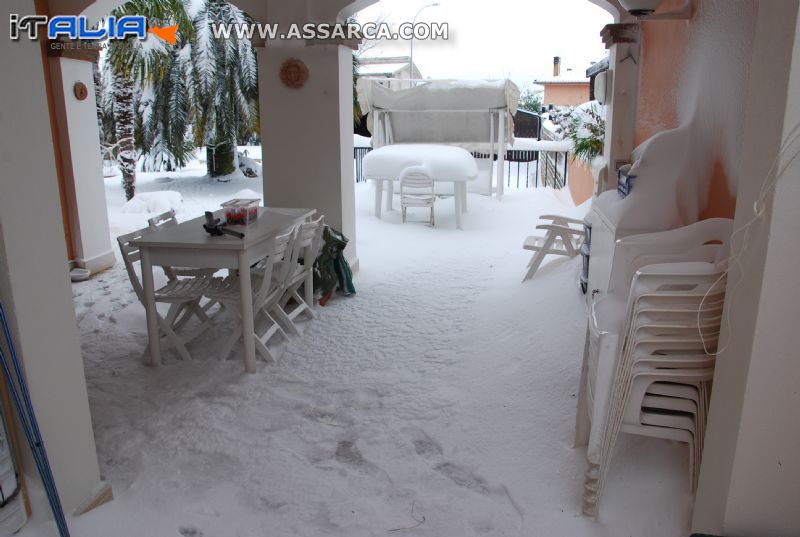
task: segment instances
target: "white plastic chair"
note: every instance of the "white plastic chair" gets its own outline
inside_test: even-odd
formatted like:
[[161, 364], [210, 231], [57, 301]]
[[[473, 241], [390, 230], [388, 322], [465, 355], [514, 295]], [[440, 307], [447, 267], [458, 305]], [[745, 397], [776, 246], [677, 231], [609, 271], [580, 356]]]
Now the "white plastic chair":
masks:
[[543, 215], [538, 218], [551, 223], [537, 225], [536, 229], [547, 231], [544, 236], [528, 236], [523, 243], [523, 249], [533, 251], [534, 254], [528, 264], [528, 270], [522, 281], [524, 282], [533, 277], [541, 265], [546, 255], [553, 255], [564, 256], [572, 258], [578, 255], [585, 240], [584, 221], [566, 217], [553, 215]]
[[[252, 275], [254, 324], [256, 332], [254, 336], [256, 349], [265, 360], [275, 361], [276, 358], [268, 346], [268, 342], [274, 335], [279, 333], [288, 340], [288, 336], [279, 323], [290, 324], [278, 303], [286, 291], [288, 282], [292, 274], [290, 270], [296, 262], [296, 251], [293, 246], [297, 234], [293, 229], [291, 232], [275, 237], [268, 249], [268, 256], [259, 264], [263, 271]], [[206, 297], [220, 302], [240, 314], [240, 296], [239, 278], [233, 274], [225, 278], [215, 277], [204, 291]], [[242, 328], [240, 324], [232, 332], [222, 348], [221, 359], [225, 360], [231, 352], [234, 346], [242, 336]]]
[[[186, 360], [191, 360], [191, 356], [187, 349], [186, 344], [212, 326], [208, 317], [200, 304], [205, 289], [209, 282], [209, 278], [204, 276], [189, 278], [178, 278], [172, 273], [165, 269], [165, 273], [168, 279], [168, 283], [155, 291], [155, 302], [170, 304], [167, 314], [163, 317], [157, 312], [159, 329], [164, 334], [163, 338], [167, 344], [172, 346], [181, 357]], [[140, 250], [130, 242], [141, 237], [143, 233], [149, 232], [150, 228], [144, 228], [121, 236], [117, 238], [125, 267], [137, 298], [144, 304], [144, 292], [139, 276], [136, 270], [136, 264], [140, 262]], [[183, 338], [178, 336], [176, 332], [194, 316], [198, 317], [201, 324], [197, 329]]]
[[402, 215], [402, 220], [405, 224], [407, 220], [407, 208], [430, 208], [430, 213], [429, 224], [433, 227], [435, 223], [434, 206], [435, 202], [434, 183], [427, 170], [421, 166], [409, 166], [403, 170], [400, 176], [400, 192]]
[[[724, 270], [709, 263], [684, 262], [641, 267], [631, 283], [625, 327], [615, 335], [599, 330], [596, 311], [590, 324], [589, 393], [591, 424], [583, 505], [584, 513], [595, 515], [619, 431], [674, 439], [675, 433], [666, 429], [675, 429], [675, 423], [690, 423], [670, 416], [671, 408], [656, 408], [665, 412], [643, 413], [642, 409], [649, 386], [655, 382], [697, 386], [705, 398], [707, 385], [713, 378], [714, 356], [703, 356], [705, 349], [717, 346], [722, 307], [698, 309], [704, 299], [719, 286], [724, 290]], [[702, 447], [700, 436], [704, 433], [706, 406], [695, 398], [694, 402], [698, 409], [689, 426], [683, 427], [691, 436], [690, 447], [691, 463], [690, 468], [692, 489], [696, 486]], [[698, 308], [674, 309], [674, 300], [661, 312], [657, 307], [659, 296], [673, 298], [677, 295], [685, 301], [690, 296], [694, 298]], [[647, 295], [646, 308], [639, 307], [641, 295]], [[643, 342], [651, 343], [650, 353], [639, 345]], [[681, 395], [667, 391], [667, 395], [677, 397]], [[650, 399], [651, 405], [659, 399]]]

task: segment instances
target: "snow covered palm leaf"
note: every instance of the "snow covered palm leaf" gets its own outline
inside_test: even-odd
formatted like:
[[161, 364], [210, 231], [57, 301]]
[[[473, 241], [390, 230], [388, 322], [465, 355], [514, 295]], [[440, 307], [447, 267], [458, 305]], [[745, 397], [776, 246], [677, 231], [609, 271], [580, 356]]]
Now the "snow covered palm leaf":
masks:
[[203, 7], [199, 9], [193, 21], [195, 30], [194, 62], [195, 66], [196, 84], [200, 102], [198, 120], [195, 126], [195, 141], [197, 145], [207, 145], [209, 175], [217, 176], [231, 174], [236, 168], [235, 158], [237, 141], [248, 137], [257, 131], [257, 66], [255, 54], [249, 41], [232, 37], [227, 39], [214, 37], [211, 26], [215, 24], [240, 24], [251, 20], [241, 10], [221, 0], [205, 0]]
[[162, 78], [154, 82], [152, 88], [147, 93], [152, 97], [148, 101], [143, 100], [140, 110], [142, 119], [142, 126], [139, 140], [139, 146], [144, 157], [143, 166], [144, 170], [162, 170], [171, 171], [186, 165], [193, 155], [194, 145], [189, 135], [192, 121], [192, 112], [196, 105], [196, 96], [194, 90], [190, 57], [191, 45], [186, 45], [182, 50], [173, 53], [169, 68]]

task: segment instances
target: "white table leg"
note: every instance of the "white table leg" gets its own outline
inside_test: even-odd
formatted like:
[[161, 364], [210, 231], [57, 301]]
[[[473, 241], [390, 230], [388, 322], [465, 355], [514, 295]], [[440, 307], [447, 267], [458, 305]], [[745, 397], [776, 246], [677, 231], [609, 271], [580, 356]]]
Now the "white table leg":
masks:
[[149, 249], [147, 248], [140, 248], [141, 264], [141, 271], [145, 310], [146, 313], [150, 360], [149, 365], [154, 366], [159, 366], [161, 362], [160, 334], [158, 324], [158, 314], [156, 309], [154, 279]]
[[462, 229], [462, 222], [463, 200], [462, 202], [463, 192], [460, 185], [457, 181], [454, 185], [454, 201], [455, 207], [456, 229]]
[[385, 208], [387, 212], [393, 210], [394, 183], [394, 181], [387, 181], [387, 191], [386, 206]]
[[374, 180], [375, 194], [374, 214], [379, 220], [381, 217], [381, 208], [383, 188], [383, 180]]
[[461, 182], [460, 184], [462, 191], [462, 212], [467, 212], [467, 197], [468, 191], [466, 182]]
[[250, 267], [245, 250], [238, 253], [239, 278], [240, 290], [242, 334], [245, 359], [245, 369], [247, 373], [255, 373], [256, 369], [254, 317]]

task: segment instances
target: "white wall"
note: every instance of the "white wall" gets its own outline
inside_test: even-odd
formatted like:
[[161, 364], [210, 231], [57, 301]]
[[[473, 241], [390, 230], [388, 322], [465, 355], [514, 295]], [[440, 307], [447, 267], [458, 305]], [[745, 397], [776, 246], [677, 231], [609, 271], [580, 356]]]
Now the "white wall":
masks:
[[[800, 317], [800, 286], [797, 281], [797, 265], [800, 260], [800, 224], [797, 211], [800, 206], [800, 162], [794, 158], [800, 151], [800, 144], [795, 143], [780, 160], [781, 174], [774, 193], [772, 213], [767, 215], [769, 233], [761, 239], [767, 242], [763, 281], [740, 426], [724, 528], [725, 535], [800, 536], [800, 419], [797, 412], [800, 407], [800, 351], [797, 346], [797, 330]], [[789, 131], [800, 123], [800, 19], [796, 21], [792, 62], [782, 139], [789, 139]], [[783, 12], [791, 25], [790, 9]]]
[[[778, 183], [772, 209], [752, 226], [747, 250], [741, 258], [742, 272], [735, 271], [730, 275], [727, 300], [729, 325], [724, 323], [720, 343], [726, 347], [717, 361], [705, 450], [693, 522], [695, 532], [734, 537], [744, 536], [777, 537], [800, 535], [800, 421], [796, 410], [800, 407], [800, 363], [796, 337], [800, 308], [800, 288], [797, 284], [797, 265], [800, 260], [799, 226], [797, 217], [800, 189], [797, 179], [800, 169], [795, 162]], [[759, 2], [751, 66], [752, 74], [744, 117], [745, 129], [741, 147], [736, 226], [737, 230], [754, 218], [753, 204], [788, 129], [800, 119], [800, 52], [796, 0]], [[788, 69], [792, 62], [791, 87]]]
[[[49, 61], [54, 88], [54, 100], [59, 129], [59, 141], [61, 145], [73, 243], [76, 265], [95, 273], [114, 265], [115, 257], [110, 240], [101, 155], [99, 151], [99, 138], [92, 68], [92, 62], [52, 57]], [[73, 88], [76, 82], [83, 82], [88, 90], [88, 97], [82, 102], [75, 97]]]
[[[72, 512], [95, 491], [100, 479], [85, 383], [83, 365], [70, 288], [50, 127], [39, 44], [24, 39], [16, 43], [4, 37], [0, 42], [0, 72], [4, 73], [0, 94], [0, 257], [0, 298], [11, 318], [17, 348], [23, 359], [32, 399], [65, 509]], [[8, 0], [10, 12], [35, 13], [32, 0]], [[25, 469], [29, 477], [35, 479], [35, 467], [29, 463]]]

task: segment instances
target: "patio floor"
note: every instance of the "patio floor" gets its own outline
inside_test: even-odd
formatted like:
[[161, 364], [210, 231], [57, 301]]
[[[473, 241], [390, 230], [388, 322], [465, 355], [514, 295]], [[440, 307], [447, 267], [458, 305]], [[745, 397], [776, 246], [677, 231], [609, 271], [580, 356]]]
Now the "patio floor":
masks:
[[[471, 194], [463, 231], [453, 230], [452, 202], [437, 203], [437, 228], [401, 223], [397, 211], [379, 221], [372, 217], [370, 186], [357, 185], [359, 270], [356, 296], [332, 300], [275, 364], [260, 362], [257, 375], [244, 374], [239, 349], [227, 363], [216, 358], [228, 318], [220, 316], [217, 330], [189, 348], [196, 360], [187, 364], [168, 351], [164, 368], [143, 367], [141, 357], [146, 342], [144, 314], [120, 266], [73, 287], [102, 476], [114, 485], [115, 501], [71, 522], [75, 534], [87, 537], [166, 536], [201, 537], [418, 535], [429, 536], [508, 535], [673, 537], [687, 534], [691, 504], [685, 446], [638, 438], [621, 442], [597, 522], [578, 515], [584, 452], [572, 448], [576, 394], [585, 329], [584, 304], [576, 284], [580, 260], [549, 262], [532, 281], [520, 285], [528, 255], [519, 248], [541, 213], [581, 214], [581, 209], [561, 206], [547, 190], [511, 190], [502, 203]], [[187, 180], [172, 180], [170, 188], [199, 203]], [[163, 181], [141, 182], [140, 191], [164, 189]], [[21, 535], [40, 535], [42, 521], [28, 525]], [[112, 230], [126, 222], [112, 207]], [[109, 200], [120, 194], [109, 182]]]

